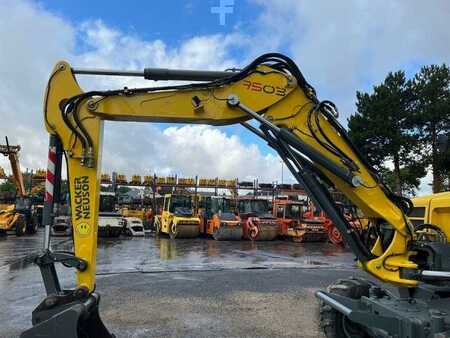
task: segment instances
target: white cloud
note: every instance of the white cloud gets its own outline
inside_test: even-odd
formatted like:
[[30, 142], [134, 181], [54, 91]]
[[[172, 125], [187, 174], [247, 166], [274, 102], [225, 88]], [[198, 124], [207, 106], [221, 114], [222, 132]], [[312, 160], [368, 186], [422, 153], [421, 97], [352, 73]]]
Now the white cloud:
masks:
[[438, 0], [431, 3], [419, 0], [409, 1], [360, 1], [356, 0], [344, 1], [312, 1], [278, 0], [269, 1], [257, 0], [265, 8], [259, 19], [260, 26], [265, 28], [263, 34], [271, 36], [276, 42], [276, 46], [286, 45], [310, 82], [317, 87], [319, 96], [334, 101], [346, 116], [354, 111], [355, 92], [382, 80], [389, 71], [394, 71], [414, 64], [450, 62], [450, 45], [445, 42], [450, 40], [450, 31], [448, 27], [448, 14], [450, 10], [450, 2], [446, 0]]
[[[354, 110], [355, 91], [381, 81], [388, 71], [416, 64], [450, 61], [449, 31], [446, 26], [450, 3], [444, 0], [435, 1], [432, 6], [420, 0], [408, 1], [361, 2], [356, 0], [344, 2], [277, 0], [269, 1], [256, 0], [264, 10], [256, 20], [251, 36], [237, 30], [229, 33], [194, 37], [180, 42], [176, 47], [169, 46], [162, 40], [146, 40], [110, 27], [98, 19], [74, 25], [31, 1], [1, 0], [0, 5], [0, 115], [0, 136], [9, 135], [12, 143], [23, 144], [22, 159], [23, 167], [45, 167], [47, 137], [42, 120], [42, 96], [50, 70], [57, 60], [66, 59], [76, 66], [127, 69], [142, 69], [147, 66], [177, 68], [220, 69], [242, 65], [253, 56], [264, 52], [286, 49], [304, 72], [308, 80], [317, 87], [320, 98], [333, 99], [345, 117]], [[189, 175], [197, 173], [201, 175], [249, 176], [279, 177], [278, 171], [271, 168], [276, 160], [254, 145], [246, 146], [241, 139], [228, 136], [222, 131], [211, 127], [195, 126], [167, 129], [162, 131], [154, 126], [133, 124], [113, 125], [109, 122], [105, 131], [104, 168], [118, 168], [128, 172], [144, 170], [158, 170]], [[81, 84], [85, 89], [148, 85], [153, 83], [135, 79], [82, 77]], [[168, 156], [164, 149], [169, 146], [176, 153], [175, 157]], [[219, 149], [215, 161], [210, 161], [214, 148]], [[237, 158], [245, 161], [245, 166], [234, 166]], [[174, 146], [185, 139], [181, 152]], [[0, 166], [9, 167], [1, 157]], [[208, 141], [199, 140], [200, 136], [209, 137]]]
[[[256, 178], [265, 181], [271, 181], [280, 176], [280, 164], [278, 158], [270, 154], [264, 155], [256, 145], [245, 146], [240, 138], [236, 135], [228, 136], [222, 130], [208, 126], [196, 125], [188, 125], [180, 127], [170, 127], [162, 130], [153, 126], [130, 123], [125, 125], [129, 132], [125, 133], [117, 132], [118, 126], [109, 124], [113, 133], [106, 141], [105, 147], [112, 150], [111, 154], [103, 162], [105, 170], [110, 171], [114, 169], [128, 174], [143, 173], [177, 174], [181, 176], [194, 176], [198, 174], [208, 177], [238, 178], [248, 180]], [[129, 159], [140, 159], [130, 164]], [[133, 142], [130, 147], [131, 140], [139, 140], [139, 142]], [[129, 135], [133, 135], [131, 139]]]
[[[0, 71], [2, 76], [0, 102], [0, 110], [3, 120], [0, 126], [0, 135], [9, 135], [11, 143], [22, 144], [21, 160], [23, 168], [45, 167], [48, 137], [43, 127], [42, 114], [42, 96], [50, 70], [57, 60], [66, 59], [72, 64], [81, 67], [128, 69], [142, 69], [149, 66], [173, 68], [224, 69], [235, 66], [238, 62], [230, 56], [230, 49], [235, 48], [246, 41], [246, 37], [238, 34], [199, 36], [183, 41], [177, 48], [168, 47], [162, 40], [146, 41], [137, 36], [131, 36], [109, 27], [99, 20], [85, 22], [78, 26], [74, 26], [33, 3], [21, 1], [2, 1], [0, 5], [0, 33], [2, 40], [0, 47]], [[171, 127], [163, 130], [154, 126], [133, 123], [123, 124], [107, 123], [105, 130], [105, 144], [103, 154], [103, 166], [106, 171], [118, 170], [128, 174], [137, 173], [144, 174], [150, 171], [160, 174], [201, 175], [248, 179], [256, 177], [272, 180], [277, 174], [273, 164], [278, 162], [273, 155], [263, 155], [256, 145], [245, 145], [237, 136], [228, 136], [217, 128], [202, 126]], [[79, 77], [84, 90], [153, 85], [146, 80], [105, 77]], [[10, 170], [6, 159], [0, 158], [0, 165]], [[75, 46], [74, 41], [81, 41], [82, 45]]]

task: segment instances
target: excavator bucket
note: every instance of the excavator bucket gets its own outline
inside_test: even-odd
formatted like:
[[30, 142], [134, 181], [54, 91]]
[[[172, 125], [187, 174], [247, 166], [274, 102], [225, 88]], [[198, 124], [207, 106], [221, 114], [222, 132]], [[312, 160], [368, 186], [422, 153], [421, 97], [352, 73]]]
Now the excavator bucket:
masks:
[[222, 226], [213, 231], [213, 237], [215, 240], [224, 241], [238, 241], [242, 239], [243, 234], [243, 230], [241, 226], [227, 227], [229, 226]]
[[83, 300], [73, 300], [66, 303], [66, 296], [55, 295], [47, 297], [33, 312], [32, 319], [33, 327], [22, 333], [20, 338], [36, 338], [34, 337], [47, 338], [61, 337], [70, 338], [114, 338], [115, 336], [108, 331], [101, 320], [99, 315], [98, 308], [100, 298], [98, 294], [93, 293]]

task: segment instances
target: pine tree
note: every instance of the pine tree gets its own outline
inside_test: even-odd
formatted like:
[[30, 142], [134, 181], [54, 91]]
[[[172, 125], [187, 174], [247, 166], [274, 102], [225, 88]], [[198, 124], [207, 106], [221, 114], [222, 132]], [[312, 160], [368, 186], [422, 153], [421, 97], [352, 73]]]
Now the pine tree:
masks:
[[414, 127], [419, 133], [421, 141], [427, 155], [425, 158], [427, 165], [431, 166], [433, 174], [433, 192], [439, 192], [444, 190], [444, 181], [445, 177], [449, 172], [445, 173], [448, 162], [443, 162], [441, 157], [438, 152], [437, 140], [439, 135], [446, 134], [450, 131], [450, 68], [444, 64], [440, 65], [423, 66], [412, 81], [412, 89], [415, 97], [413, 113], [415, 122]]
[[[399, 194], [412, 192], [420, 184], [420, 178], [425, 175], [425, 169], [421, 158], [416, 156], [420, 147], [417, 136], [411, 128], [411, 112], [414, 96], [412, 92], [411, 82], [406, 80], [404, 71], [399, 71], [394, 73], [389, 73], [383, 83], [373, 87], [373, 93], [357, 92], [357, 112], [349, 118], [348, 123], [350, 138], [367, 158], [370, 164], [376, 168], [394, 191]], [[392, 162], [392, 169], [387, 165]]]

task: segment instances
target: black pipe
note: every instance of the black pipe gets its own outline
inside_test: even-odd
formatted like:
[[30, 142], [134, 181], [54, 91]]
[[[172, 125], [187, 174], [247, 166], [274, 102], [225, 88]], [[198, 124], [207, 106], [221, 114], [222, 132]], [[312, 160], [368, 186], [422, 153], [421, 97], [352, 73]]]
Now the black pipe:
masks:
[[171, 69], [161, 68], [145, 68], [144, 71], [111, 70], [103, 69], [96, 69], [74, 68], [72, 70], [72, 74], [93, 75], [120, 76], [143, 77], [148, 80], [165, 80], [188, 81], [211, 81], [230, 77], [236, 74], [236, 72], [226, 71], [214, 71], [192, 70]]

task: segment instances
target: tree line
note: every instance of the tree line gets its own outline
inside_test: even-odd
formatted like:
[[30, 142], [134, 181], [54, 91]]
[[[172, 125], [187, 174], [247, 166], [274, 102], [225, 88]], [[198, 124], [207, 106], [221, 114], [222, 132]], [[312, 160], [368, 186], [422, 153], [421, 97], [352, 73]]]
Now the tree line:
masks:
[[450, 134], [450, 69], [446, 64], [423, 66], [412, 78], [407, 79], [404, 71], [390, 72], [381, 84], [375, 85], [370, 93], [358, 91], [356, 95], [356, 112], [348, 118], [349, 137], [367, 158], [368, 162], [377, 169], [387, 185], [397, 194], [408, 195], [413, 195], [420, 184], [420, 180], [430, 171], [432, 175], [432, 189], [433, 193], [450, 190], [450, 150], [439, 151], [439, 141], [442, 136]]

